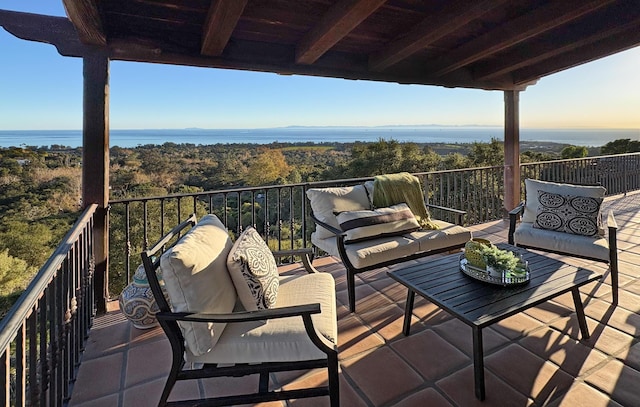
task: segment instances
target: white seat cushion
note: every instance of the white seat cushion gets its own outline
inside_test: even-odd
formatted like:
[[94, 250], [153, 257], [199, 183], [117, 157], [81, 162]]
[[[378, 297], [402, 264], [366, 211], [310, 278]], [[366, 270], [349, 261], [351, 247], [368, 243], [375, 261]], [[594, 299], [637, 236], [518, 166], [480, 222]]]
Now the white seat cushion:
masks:
[[[326, 359], [326, 354], [318, 349], [307, 336], [301, 316], [264, 321], [228, 324], [217, 344], [211, 351], [203, 355], [196, 356], [187, 351], [186, 358], [187, 362], [204, 363], [249, 363]], [[276, 307], [282, 307], [320, 302], [322, 312], [311, 316], [317, 333], [328, 346], [337, 349], [337, 325], [335, 291], [335, 282], [329, 273], [314, 273], [281, 277]]]
[[[420, 230], [400, 236], [381, 238], [345, 245], [348, 258], [354, 267], [358, 269], [371, 266], [385, 262], [412, 255], [419, 252], [427, 252], [466, 243], [472, 236], [469, 230], [461, 226], [442, 221], [434, 220], [440, 228], [436, 230]], [[319, 239], [316, 234], [312, 234], [311, 239], [313, 244], [331, 255], [339, 257], [336, 238]]]
[[609, 260], [609, 249], [608, 240], [603, 237], [592, 237], [572, 234], [543, 229], [534, 228], [532, 223], [526, 222], [522, 222], [516, 229], [514, 233], [514, 241], [516, 244], [554, 251], [605, 260]]
[[[163, 279], [174, 312], [184, 312], [228, 313], [232, 311], [238, 298], [226, 265], [227, 257], [232, 245], [226, 229], [219, 219], [214, 215], [205, 215], [180, 241], [161, 256], [160, 263]], [[202, 354], [210, 350], [216, 343], [225, 328], [225, 324], [208, 324], [179, 322], [188, 349], [194, 354]]]

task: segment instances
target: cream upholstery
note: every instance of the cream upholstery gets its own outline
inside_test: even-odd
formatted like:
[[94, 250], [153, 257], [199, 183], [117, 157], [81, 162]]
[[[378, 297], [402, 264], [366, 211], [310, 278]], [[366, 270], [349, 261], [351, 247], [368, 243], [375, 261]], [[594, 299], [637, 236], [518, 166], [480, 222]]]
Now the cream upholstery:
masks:
[[[197, 357], [188, 353], [185, 358], [190, 362], [215, 363], [242, 363], [273, 362], [320, 359], [326, 356], [311, 341], [305, 330], [300, 316], [264, 321], [229, 324], [214, 348], [206, 354]], [[277, 300], [275, 308], [312, 303], [321, 303], [322, 314], [312, 315], [314, 326], [326, 345], [332, 348], [337, 346], [337, 321], [335, 307], [335, 287], [332, 275], [325, 273], [311, 274], [281, 277]]]
[[[226, 229], [219, 219], [213, 215], [206, 215], [176, 244], [161, 256], [160, 265], [166, 289], [175, 312], [227, 313], [232, 311], [238, 298], [226, 266], [227, 257], [232, 245]], [[187, 347], [193, 354], [199, 355], [207, 352], [216, 344], [226, 325], [221, 323], [212, 324], [180, 322]]]
[[[442, 221], [435, 220], [441, 229], [435, 230], [420, 230], [399, 236], [385, 237], [344, 245], [349, 260], [354, 267], [360, 269], [395, 260], [421, 252], [428, 252], [464, 244], [471, 239], [471, 231], [461, 226]], [[333, 256], [340, 257], [336, 236], [320, 240], [315, 233], [310, 237], [313, 244]]]
[[584, 257], [594, 257], [605, 261], [609, 259], [609, 247], [607, 239], [602, 237], [596, 238], [542, 229], [534, 228], [532, 223], [522, 222], [516, 229], [514, 233], [514, 239], [516, 244], [544, 249], [551, 251], [569, 253]]
[[[367, 192], [363, 185], [355, 185], [357, 186], [326, 188], [314, 188], [307, 190], [306, 194], [310, 202], [315, 217], [319, 220], [339, 229], [339, 224], [335, 215], [336, 212], [363, 210], [372, 209]], [[329, 231], [322, 227], [316, 227], [315, 233], [321, 238], [327, 238], [334, 235]]]

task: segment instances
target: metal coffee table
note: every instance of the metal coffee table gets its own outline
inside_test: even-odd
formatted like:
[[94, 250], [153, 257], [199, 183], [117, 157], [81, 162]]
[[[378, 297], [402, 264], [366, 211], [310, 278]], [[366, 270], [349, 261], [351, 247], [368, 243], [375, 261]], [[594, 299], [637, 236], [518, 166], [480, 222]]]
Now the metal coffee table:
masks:
[[496, 244], [499, 248], [509, 250], [521, 255], [528, 262], [531, 273], [530, 281], [525, 285], [503, 286], [478, 281], [462, 273], [459, 267], [459, 253], [433, 260], [428, 258], [418, 263], [412, 263], [388, 272], [389, 276], [408, 288], [403, 329], [404, 335], [409, 335], [411, 318], [416, 293], [450, 313], [472, 328], [475, 395], [480, 400], [485, 400], [485, 388], [482, 329], [492, 324], [565, 293], [571, 291], [582, 337], [586, 340], [589, 336], [583, 305], [579, 293], [579, 287], [602, 278], [602, 275], [586, 269], [569, 265], [561, 261], [506, 244]]

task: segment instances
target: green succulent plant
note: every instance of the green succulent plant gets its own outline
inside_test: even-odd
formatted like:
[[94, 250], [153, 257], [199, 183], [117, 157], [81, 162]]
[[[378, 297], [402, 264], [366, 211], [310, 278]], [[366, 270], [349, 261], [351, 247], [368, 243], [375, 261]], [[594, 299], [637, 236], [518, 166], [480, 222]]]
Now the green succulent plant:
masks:
[[499, 271], [516, 271], [519, 267], [520, 259], [511, 252], [506, 250], [502, 250], [493, 245], [483, 245], [478, 249], [483, 258], [488, 266], [490, 266]]

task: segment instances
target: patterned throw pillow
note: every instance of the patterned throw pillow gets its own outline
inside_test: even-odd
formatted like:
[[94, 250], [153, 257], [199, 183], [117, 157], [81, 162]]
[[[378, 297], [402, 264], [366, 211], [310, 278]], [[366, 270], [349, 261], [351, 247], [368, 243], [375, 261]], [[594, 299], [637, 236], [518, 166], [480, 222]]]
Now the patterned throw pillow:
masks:
[[276, 261], [270, 249], [256, 230], [252, 227], [248, 227], [238, 238], [234, 244], [227, 258], [227, 267], [240, 300], [245, 309], [251, 311], [270, 308], [275, 305], [279, 286], [279, 276]]
[[603, 200], [602, 198], [566, 195], [562, 195], [539, 190], [538, 193], [538, 208], [533, 226], [535, 228], [545, 229], [585, 236], [596, 236], [599, 231], [598, 221], [600, 206]]
[[346, 235], [345, 240], [345, 244], [358, 242], [386, 236], [395, 236], [421, 229], [419, 223], [406, 203], [402, 203], [385, 208], [380, 208], [373, 210], [363, 210], [342, 212], [336, 215], [338, 221], [342, 230]]

